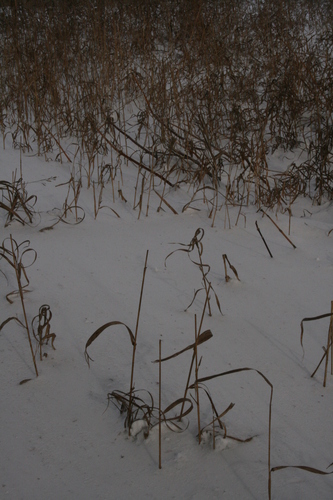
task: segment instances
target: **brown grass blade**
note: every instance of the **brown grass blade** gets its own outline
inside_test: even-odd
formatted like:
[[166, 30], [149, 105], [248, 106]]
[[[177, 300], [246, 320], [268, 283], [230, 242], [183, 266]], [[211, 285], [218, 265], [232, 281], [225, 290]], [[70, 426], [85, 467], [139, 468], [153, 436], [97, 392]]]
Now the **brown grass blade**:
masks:
[[318, 316], [313, 317], [309, 317], [303, 318], [300, 325], [301, 325], [301, 334], [300, 339], [301, 345], [304, 352], [303, 342], [304, 328], [303, 323], [305, 322], [314, 321], [328, 317], [332, 317], [333, 315], [333, 314], [331, 311], [330, 313], [326, 313]]
[[[51, 230], [60, 222], [62, 222], [68, 225], [77, 225], [82, 222], [85, 218], [85, 212], [83, 208], [77, 205], [73, 205], [71, 206], [66, 208], [62, 214], [56, 216], [57, 218], [56, 222], [50, 226], [45, 227], [39, 230], [41, 232], [48, 231], [46, 230]], [[76, 217], [75, 221], [69, 221], [65, 219], [68, 213], [69, 212], [73, 213], [73, 209], [77, 215], [77, 212], [79, 211], [83, 212], [81, 217], [76, 216]]]
[[214, 336], [213, 335], [211, 331], [212, 330], [206, 330], [198, 336], [197, 343], [194, 342], [183, 349], [171, 355], [160, 360], [158, 359], [153, 361], [153, 363], [158, 363], [159, 361], [163, 362], [171, 359], [176, 357], [185, 352], [193, 349], [198, 345], [202, 344], [207, 341]]
[[[203, 287], [201, 288], [196, 290], [193, 297], [191, 302], [190, 303], [186, 308], [184, 311], [186, 312], [193, 304], [197, 296], [200, 291], [205, 290], [205, 287]], [[208, 297], [209, 299], [209, 296]]]
[[[290, 468], [294, 468], [307, 471], [315, 474], [324, 475], [328, 475], [333, 474], [333, 471], [327, 472], [308, 466], [276, 466], [271, 469], [272, 472], [284, 469]], [[332, 466], [333, 464], [329, 464], [328, 468]]]
[[[183, 249], [177, 249], [171, 252], [166, 256], [164, 264], [166, 268], [166, 262], [168, 258], [172, 255], [177, 252], [182, 252], [189, 253], [189, 250], [187, 249], [181, 248]], [[188, 245], [180, 244], [182, 245], [186, 246]], [[179, 244], [181, 243], [177, 243]]]
[[89, 367], [90, 365], [90, 361], [94, 361], [93, 360], [88, 354], [87, 349], [99, 336], [104, 330], [112, 326], [119, 325], [124, 325], [128, 332], [130, 337], [131, 343], [134, 347], [135, 343], [135, 339], [133, 334], [131, 330], [125, 323], [117, 321], [113, 321], [105, 324], [100, 327], [91, 335], [86, 343], [85, 350], [85, 358], [88, 365]]
[[20, 384], [18, 385], [23, 385], [28, 382], [32, 380], [31, 378], [26, 378], [28, 379], [24, 379], [18, 383]]
[[25, 325], [16, 317], [10, 317], [6, 319], [0, 326], [0, 332], [6, 324], [13, 320], [15, 320], [18, 324], [24, 328], [25, 328]]
[[10, 219], [16, 218], [22, 225], [25, 225], [25, 220], [12, 208], [6, 205], [0, 201], [0, 208], [3, 209], [8, 212], [8, 218], [10, 215]]
[[227, 435], [227, 430], [225, 425], [222, 421], [221, 418], [225, 415], [235, 406], [234, 403], [230, 403], [230, 404], [222, 413], [218, 414], [216, 407], [211, 396], [205, 387], [201, 386], [199, 386], [200, 388], [204, 390], [211, 404], [212, 409], [213, 413], [214, 416], [212, 421], [207, 424], [201, 430], [201, 434], [206, 429], [212, 425], [214, 426], [215, 422], [217, 421], [219, 425], [220, 429], [224, 431], [223, 437], [225, 438]]
[[179, 419], [179, 415], [177, 415], [173, 417], [166, 418], [165, 415], [172, 410], [181, 404], [185, 403], [189, 403], [189, 407], [184, 411], [186, 412], [182, 412], [182, 417], [187, 415], [191, 412], [193, 408], [193, 404], [191, 400], [188, 398], [179, 398], [167, 407], [163, 412], [165, 421], [172, 421], [177, 420]]

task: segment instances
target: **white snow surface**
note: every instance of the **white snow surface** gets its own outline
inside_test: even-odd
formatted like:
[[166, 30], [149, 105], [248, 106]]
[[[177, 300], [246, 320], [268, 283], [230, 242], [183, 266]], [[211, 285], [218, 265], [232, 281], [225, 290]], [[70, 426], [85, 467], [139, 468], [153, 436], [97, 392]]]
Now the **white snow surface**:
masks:
[[[255, 370], [260, 371], [273, 385], [271, 444], [271, 466], [306, 466], [329, 472], [327, 468], [333, 461], [333, 376], [328, 373], [327, 386], [323, 387], [324, 363], [311, 379], [327, 341], [329, 319], [304, 323], [304, 354], [300, 342], [301, 319], [330, 312], [333, 295], [333, 222], [333, 203], [313, 206], [307, 198], [299, 199], [293, 207], [290, 238], [297, 248], [293, 248], [272, 223], [252, 206], [244, 208], [236, 226], [239, 207], [229, 207], [230, 229], [224, 207], [218, 213], [213, 227], [204, 206], [181, 213], [191, 194], [185, 187], [166, 192], [166, 198], [179, 215], [173, 214], [166, 205], [157, 213], [160, 199], [152, 192], [146, 217], [148, 194], [144, 196], [140, 220], [133, 204], [136, 169], [122, 165], [124, 201], [117, 197], [113, 204], [110, 186], [105, 189], [103, 203], [118, 212], [120, 219], [108, 208], [103, 208], [94, 219], [92, 188], [82, 187], [78, 204], [85, 210], [85, 219], [78, 225], [57, 224], [52, 231], [39, 231], [52, 223], [51, 210], [62, 207], [69, 186], [57, 186], [69, 181], [72, 165], [25, 154], [22, 158], [22, 171], [28, 194], [37, 196], [36, 210], [40, 213], [32, 226], [22, 226], [17, 221], [5, 228], [5, 212], [0, 210], [0, 241], [12, 235], [18, 244], [27, 239], [37, 254], [37, 261], [27, 269], [30, 293], [25, 294], [25, 308], [30, 322], [42, 304], [49, 304], [52, 312], [51, 331], [56, 334], [55, 347], [45, 346], [46, 358], [38, 362], [39, 376], [35, 377], [26, 333], [14, 321], [5, 325], [0, 333], [1, 392], [0, 397], [0, 498], [16, 500], [37, 499], [215, 499], [264, 499], [268, 497], [268, 427], [270, 388]], [[206, 385], [220, 414], [232, 403], [236, 405], [223, 418], [228, 435], [253, 441], [243, 442], [217, 436], [214, 450], [211, 434], [206, 431], [199, 446], [196, 406], [187, 418], [188, 428], [180, 434], [162, 427], [161, 470], [158, 466], [158, 425], [144, 440], [142, 422], [134, 423], [135, 436], [130, 437], [124, 427], [124, 417], [111, 402], [108, 407], [107, 394], [114, 390], [128, 392], [130, 384], [132, 348], [126, 328], [118, 326], [105, 330], [88, 348], [93, 361], [88, 368], [84, 356], [85, 343], [95, 330], [109, 321], [121, 321], [135, 332], [145, 257], [149, 250], [137, 339], [134, 379], [135, 388], [149, 391], [158, 405], [158, 364], [151, 362], [158, 358], [159, 340], [162, 340], [162, 357], [168, 356], [194, 342], [194, 315], [200, 321], [205, 298], [201, 291], [191, 308], [184, 313], [196, 290], [202, 286], [200, 272], [184, 252], [176, 252], [164, 263], [166, 256], [182, 244], [188, 244], [199, 227], [204, 229], [202, 261], [210, 265], [209, 279], [221, 303], [222, 317], [211, 294], [212, 317], [205, 313], [202, 330], [211, 329], [213, 337], [199, 347], [200, 365], [199, 378], [239, 368], [253, 369], [210, 380]], [[272, 499], [332, 500], [333, 475], [317, 475], [294, 467], [272, 472]], [[192, 355], [190, 351], [162, 364], [162, 408], [183, 396]], [[2, 258], [0, 281], [0, 323], [10, 316], [23, 317], [20, 299], [9, 305], [5, 295], [17, 287], [13, 270]], [[19, 177], [20, 153], [7, 144], [0, 156], [1, 180], [11, 181], [14, 170]], [[212, 410], [205, 393], [200, 391], [201, 427], [212, 421]], [[226, 254], [238, 273], [240, 281], [228, 270], [231, 281], [225, 282], [222, 254]], [[288, 215], [270, 213], [271, 218], [288, 234]], [[273, 254], [271, 259], [255, 227], [256, 220]]]

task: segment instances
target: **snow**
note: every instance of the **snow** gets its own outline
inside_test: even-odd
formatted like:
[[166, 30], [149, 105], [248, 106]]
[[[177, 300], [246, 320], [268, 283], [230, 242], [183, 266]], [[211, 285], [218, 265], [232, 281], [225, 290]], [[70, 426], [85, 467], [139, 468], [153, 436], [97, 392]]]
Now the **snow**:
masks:
[[[300, 342], [300, 323], [303, 318], [330, 312], [333, 289], [333, 210], [332, 203], [313, 206], [307, 198], [299, 199], [293, 207], [290, 238], [297, 248], [293, 248], [272, 223], [252, 206], [245, 207], [236, 227], [239, 208], [228, 207], [232, 229], [225, 229], [225, 208], [218, 212], [213, 228], [206, 209], [181, 211], [192, 195], [184, 187], [168, 191], [167, 200], [179, 215], [174, 215], [166, 205], [157, 213], [160, 199], [151, 193], [148, 218], [146, 214], [147, 194], [139, 220], [133, 205], [136, 170], [130, 166], [122, 165], [124, 201], [117, 197], [114, 204], [110, 188], [105, 189], [102, 202], [116, 211], [120, 219], [109, 209], [101, 209], [95, 221], [92, 189], [82, 188], [78, 204], [85, 210], [85, 219], [78, 225], [59, 223], [51, 230], [39, 232], [54, 222], [52, 210], [62, 208], [69, 186], [58, 186], [69, 181], [72, 166], [26, 154], [22, 156], [22, 171], [28, 194], [37, 196], [37, 215], [32, 227], [14, 222], [5, 228], [5, 213], [0, 211], [0, 241], [12, 235], [18, 244], [28, 239], [38, 258], [27, 270], [30, 293], [25, 295], [25, 305], [30, 322], [42, 304], [49, 304], [52, 312], [51, 331], [56, 334], [55, 349], [45, 345], [46, 358], [38, 362], [39, 375], [36, 379], [25, 331], [14, 322], [9, 323], [0, 331], [1, 370], [0, 499], [102, 499], [117, 498], [182, 499], [223, 498], [259, 499], [268, 497], [268, 424], [270, 388], [255, 370], [264, 374], [273, 386], [271, 449], [271, 467], [286, 465], [308, 466], [328, 472], [332, 462], [333, 420], [333, 377], [328, 373], [327, 386], [323, 387], [324, 365], [310, 378], [323, 353], [322, 346], [326, 345], [329, 319], [304, 324], [304, 354]], [[172, 432], [165, 424], [162, 429], [162, 469], [158, 468], [158, 425], [144, 438], [146, 427], [142, 421], [134, 422], [131, 437], [124, 427], [124, 417], [106, 397], [112, 390], [129, 391], [132, 348], [126, 328], [119, 325], [104, 331], [88, 349], [93, 361], [88, 369], [84, 356], [85, 343], [95, 330], [109, 321], [120, 321], [135, 331], [145, 257], [149, 250], [138, 333], [134, 378], [135, 388], [149, 391], [158, 405], [158, 364], [151, 362], [158, 358], [159, 340], [162, 339], [162, 357], [169, 356], [194, 342], [194, 314], [200, 321], [205, 300], [204, 291], [198, 294], [192, 306], [185, 312], [196, 290], [202, 286], [200, 271], [183, 252], [176, 252], [164, 262], [167, 255], [192, 239], [198, 227], [204, 229], [202, 261], [210, 265], [209, 278], [221, 304], [222, 317], [211, 295], [212, 316], [205, 314], [202, 330], [210, 329], [214, 337], [197, 348], [201, 361], [199, 378], [239, 368], [253, 369], [214, 379], [206, 384], [220, 413], [232, 403], [236, 404], [222, 419], [229, 435], [251, 442], [240, 442], [217, 435], [214, 450], [212, 436], [207, 430], [199, 446], [196, 406], [187, 417], [188, 428], [181, 433]], [[291, 468], [272, 472], [272, 499], [332, 499], [333, 476], [312, 474], [303, 470]], [[162, 364], [162, 408], [183, 396], [192, 355], [189, 351]], [[16, 287], [14, 271], [1, 259], [1, 274], [0, 323], [10, 316], [23, 317], [19, 297], [10, 305], [4, 297]], [[20, 155], [8, 142], [0, 157], [1, 179], [11, 181], [13, 171], [19, 171]], [[200, 391], [201, 427], [212, 421], [212, 410], [204, 392]], [[238, 271], [239, 282], [228, 267], [229, 283], [224, 280], [223, 253]], [[289, 215], [269, 213], [287, 235]], [[256, 220], [273, 255], [269, 256], [255, 225]]]

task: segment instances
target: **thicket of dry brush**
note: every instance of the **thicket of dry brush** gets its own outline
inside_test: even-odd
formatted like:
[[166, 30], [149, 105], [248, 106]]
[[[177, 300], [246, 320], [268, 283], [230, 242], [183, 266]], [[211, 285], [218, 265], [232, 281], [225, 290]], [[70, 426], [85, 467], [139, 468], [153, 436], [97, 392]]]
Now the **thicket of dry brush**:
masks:
[[[308, 195], [317, 203], [333, 197], [332, 149], [333, 133], [332, 111], [333, 107], [333, 13], [328, 1], [294, 0], [230, 0], [226, 1], [204, 0], [148, 0], [16, 1], [4, 2], [0, 14], [0, 125], [3, 136], [11, 135], [14, 146], [72, 163], [74, 179], [86, 179], [86, 186], [94, 185], [95, 216], [102, 203], [102, 190], [111, 184], [114, 199], [114, 183], [118, 181], [118, 193], [120, 197], [121, 164], [130, 162], [138, 167], [138, 176], [134, 205], [142, 209], [142, 194], [156, 190], [164, 201], [166, 187], [188, 182], [193, 192], [192, 203], [204, 201], [214, 224], [215, 213], [223, 206], [254, 204], [260, 207], [288, 210], [299, 195]], [[285, 171], [275, 172], [270, 169], [270, 156], [278, 147], [285, 152], [300, 151], [300, 156]]]

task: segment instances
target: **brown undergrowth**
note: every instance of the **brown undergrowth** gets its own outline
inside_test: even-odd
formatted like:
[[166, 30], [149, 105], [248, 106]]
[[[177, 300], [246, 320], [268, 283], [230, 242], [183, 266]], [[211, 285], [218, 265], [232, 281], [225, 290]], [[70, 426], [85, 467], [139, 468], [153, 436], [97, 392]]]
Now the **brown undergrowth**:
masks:
[[[249, 1], [156, 0], [47, 2], [20, 0], [0, 10], [0, 127], [4, 139], [10, 136], [14, 147], [66, 163], [75, 171], [76, 185], [94, 186], [94, 209], [96, 218], [102, 204], [102, 190], [110, 189], [114, 200], [115, 183], [123, 196], [122, 168], [132, 163], [138, 170], [138, 187], [132, 206], [148, 215], [151, 198], [155, 192], [165, 206], [175, 211], [167, 198], [165, 187], [185, 186], [189, 191], [192, 200], [183, 207], [206, 208], [213, 226], [217, 215], [223, 208], [228, 219], [228, 206], [244, 207], [250, 203], [262, 208], [291, 213], [291, 207], [299, 196], [310, 196], [315, 203], [332, 200], [332, 126], [333, 95], [331, 82], [333, 73], [331, 25], [332, 11], [324, 0], [318, 5], [309, 0]], [[272, 158], [276, 153], [290, 159], [280, 171], [273, 169]]]

